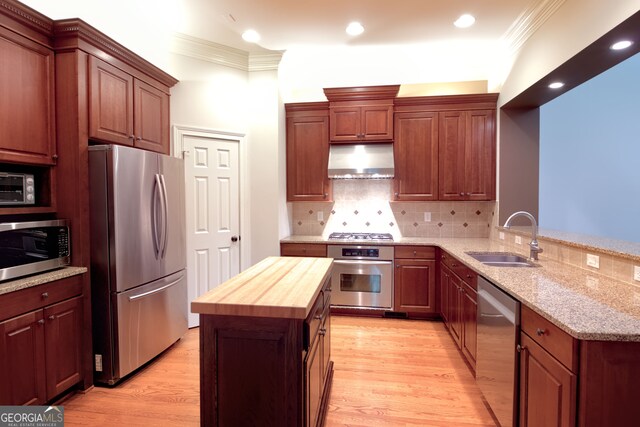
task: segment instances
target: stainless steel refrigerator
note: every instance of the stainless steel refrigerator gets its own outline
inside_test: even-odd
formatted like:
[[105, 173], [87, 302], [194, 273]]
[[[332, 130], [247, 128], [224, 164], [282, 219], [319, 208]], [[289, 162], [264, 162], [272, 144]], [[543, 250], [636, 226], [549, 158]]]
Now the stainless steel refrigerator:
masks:
[[185, 242], [184, 167], [182, 160], [139, 149], [113, 145], [101, 145], [89, 147], [91, 242], [91, 264], [94, 362], [95, 381], [112, 385], [168, 348], [186, 332], [188, 315]]

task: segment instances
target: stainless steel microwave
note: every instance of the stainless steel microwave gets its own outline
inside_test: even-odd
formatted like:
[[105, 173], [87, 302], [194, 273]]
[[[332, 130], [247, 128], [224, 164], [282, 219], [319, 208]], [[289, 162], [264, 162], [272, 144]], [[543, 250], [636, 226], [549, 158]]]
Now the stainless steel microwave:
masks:
[[0, 223], [0, 281], [12, 279], [23, 276], [42, 272], [69, 265], [70, 261], [70, 247], [69, 224], [68, 220], [49, 220], [47, 221], [40, 221], [5, 223]]
[[31, 174], [4, 172], [0, 172], [0, 205], [30, 205], [35, 204], [35, 185], [34, 176]]

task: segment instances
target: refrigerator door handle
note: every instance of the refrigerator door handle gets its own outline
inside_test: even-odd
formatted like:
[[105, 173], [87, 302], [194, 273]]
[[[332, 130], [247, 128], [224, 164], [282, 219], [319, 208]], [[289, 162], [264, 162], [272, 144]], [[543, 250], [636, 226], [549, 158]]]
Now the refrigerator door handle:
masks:
[[133, 301], [142, 298], [158, 293], [180, 282], [183, 278], [183, 276], [180, 277], [180, 278], [166, 285], [151, 291], [145, 292], [141, 294], [135, 295], [128, 297], [129, 301]]
[[160, 190], [161, 183], [159, 174], [155, 174], [155, 178], [153, 194], [152, 207], [152, 233], [154, 249], [156, 259], [158, 259], [161, 251], [160, 245], [160, 241], [158, 233], [157, 208], [158, 203], [158, 199], [162, 197]]
[[162, 186], [161, 188], [162, 192], [161, 196], [161, 201], [163, 209], [163, 232], [161, 242], [162, 242], [160, 258], [164, 258], [166, 253], [168, 237], [168, 221], [169, 217], [168, 210], [168, 199], [166, 187], [166, 183], [163, 174], [160, 174], [160, 179]]

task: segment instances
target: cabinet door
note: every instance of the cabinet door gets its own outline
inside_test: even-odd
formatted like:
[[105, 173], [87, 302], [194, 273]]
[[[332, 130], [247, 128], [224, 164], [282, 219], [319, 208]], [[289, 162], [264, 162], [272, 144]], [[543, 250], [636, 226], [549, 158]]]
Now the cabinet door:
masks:
[[133, 145], [133, 77], [126, 73], [90, 55], [89, 59], [90, 75], [90, 86], [89, 137], [98, 140], [127, 145]]
[[361, 108], [356, 106], [346, 106], [342, 107], [331, 107], [330, 112], [330, 139], [337, 142], [344, 141], [352, 142], [361, 139]]
[[466, 125], [464, 112], [456, 111], [439, 113], [439, 173], [438, 177], [439, 200], [465, 200], [464, 182], [465, 176], [465, 151], [464, 146]]
[[361, 109], [361, 116], [360, 139], [364, 139], [366, 141], [389, 141], [393, 140], [393, 105], [372, 105], [370, 106], [363, 106]]
[[134, 145], [139, 148], [155, 151], [168, 155], [170, 150], [169, 137], [169, 95], [154, 87], [135, 78], [134, 83], [134, 127], [135, 141]]
[[464, 158], [464, 192], [466, 200], [495, 200], [495, 144], [495, 112], [491, 110], [475, 110], [466, 113], [465, 147]]
[[81, 377], [81, 339], [82, 297], [76, 297], [45, 308], [44, 313], [46, 328], [45, 340], [46, 356], [47, 398], [52, 398], [79, 382]]
[[323, 363], [321, 351], [321, 336], [318, 335], [311, 345], [307, 357], [305, 364], [306, 376], [305, 375], [306, 385], [306, 411], [305, 415], [306, 421], [306, 426], [315, 426], [319, 413], [323, 387]]
[[520, 427], [535, 427], [539, 426], [552, 427], [567, 427], [576, 425], [576, 376], [531, 339], [528, 335], [521, 333], [520, 371]]
[[411, 260], [401, 259], [396, 261], [394, 292], [394, 310], [403, 312], [414, 313], [437, 313], [435, 293], [435, 261], [431, 260]]
[[395, 166], [394, 191], [394, 200], [401, 201], [416, 201], [437, 200], [438, 196], [438, 112], [421, 112], [419, 113], [396, 113], [394, 129], [395, 133], [394, 152]]
[[329, 144], [328, 135], [328, 116], [313, 116], [291, 117], [287, 118], [287, 201], [331, 201], [330, 184], [327, 173]]
[[462, 340], [462, 312], [461, 307], [462, 290], [459, 279], [452, 273], [449, 278], [449, 330], [459, 348]]
[[0, 161], [51, 165], [55, 163], [54, 159], [55, 151], [55, 121], [54, 55], [53, 51], [18, 35], [4, 28], [0, 28], [0, 66], [3, 71], [0, 74], [0, 143]]
[[450, 306], [449, 301], [449, 288], [450, 274], [442, 262], [440, 265], [440, 279], [439, 283], [440, 297], [440, 307], [441, 313], [445, 326], [449, 327]]
[[323, 385], [322, 390], [324, 390], [324, 385], [327, 379], [327, 375], [329, 374], [329, 368], [331, 352], [331, 324], [330, 305], [325, 302], [326, 306], [323, 315], [323, 323], [321, 329], [322, 347], [322, 351]]
[[467, 285], [463, 283], [463, 290], [461, 299], [462, 313], [462, 318], [463, 330], [461, 344], [461, 349], [467, 360], [475, 372], [477, 348], [477, 293]]
[[0, 405], [35, 405], [42, 404], [47, 400], [45, 384], [45, 358], [43, 310], [37, 310], [0, 323], [0, 383]]

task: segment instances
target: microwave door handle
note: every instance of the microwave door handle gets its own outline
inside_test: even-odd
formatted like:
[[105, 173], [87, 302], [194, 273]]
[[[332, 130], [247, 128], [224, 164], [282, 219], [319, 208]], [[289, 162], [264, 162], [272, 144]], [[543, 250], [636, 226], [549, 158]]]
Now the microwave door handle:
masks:
[[162, 247], [161, 258], [165, 258], [167, 246], [168, 236], [168, 221], [169, 217], [168, 212], [168, 199], [166, 187], [166, 182], [163, 174], [160, 174], [160, 178], [162, 185], [162, 194], [161, 201], [163, 209], [163, 224]]
[[152, 202], [152, 234], [154, 250], [156, 259], [158, 259], [160, 252], [160, 243], [159, 239], [158, 232], [157, 210], [158, 200], [160, 196], [160, 184], [159, 174], [156, 174], [154, 180], [154, 186]]

